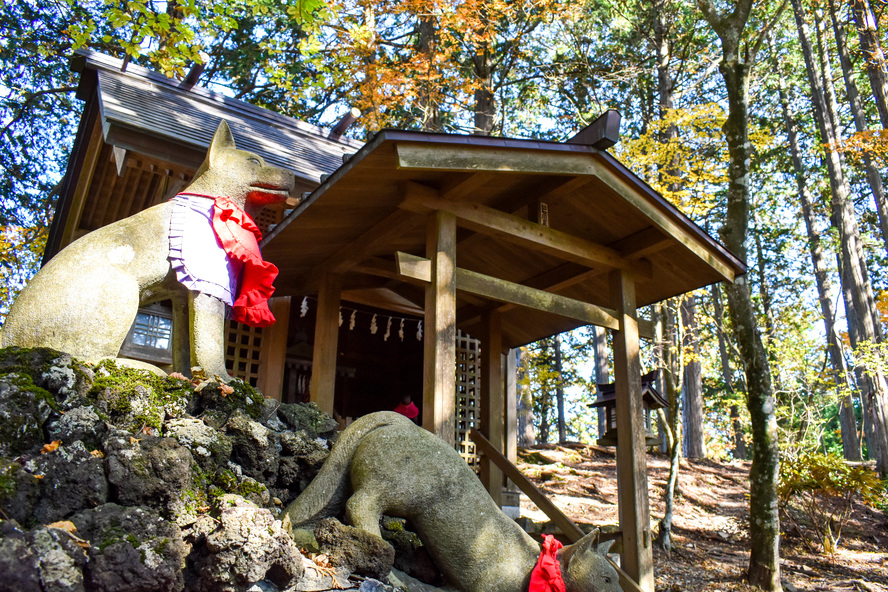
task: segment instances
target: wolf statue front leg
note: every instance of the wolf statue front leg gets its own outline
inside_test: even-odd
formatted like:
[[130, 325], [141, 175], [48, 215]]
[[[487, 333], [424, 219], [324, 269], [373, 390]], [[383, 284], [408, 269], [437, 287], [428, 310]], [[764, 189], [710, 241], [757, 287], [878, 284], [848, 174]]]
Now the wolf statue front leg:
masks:
[[201, 367], [209, 379], [217, 375], [223, 382], [230, 382], [233, 378], [228, 374], [225, 363], [226, 325], [226, 305], [220, 299], [200, 293], [189, 292], [188, 296], [189, 306], [189, 328], [192, 346], [191, 351], [191, 365]]

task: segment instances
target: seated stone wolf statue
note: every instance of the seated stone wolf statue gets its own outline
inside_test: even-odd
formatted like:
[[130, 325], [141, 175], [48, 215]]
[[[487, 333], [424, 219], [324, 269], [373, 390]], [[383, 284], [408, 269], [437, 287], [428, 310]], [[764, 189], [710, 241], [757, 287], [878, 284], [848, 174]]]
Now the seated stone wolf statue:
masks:
[[[174, 301], [174, 364], [187, 373], [191, 365], [198, 365], [208, 374], [229, 382], [224, 355], [226, 305], [232, 305], [237, 320], [260, 326], [274, 321], [266, 302], [272, 291], [271, 281], [278, 270], [258, 256], [259, 232], [250, 216], [267, 204], [284, 201], [296, 187], [293, 172], [267, 165], [259, 155], [237, 149], [226, 121], [220, 123], [206, 157], [193, 182], [176, 198], [89, 233], [66, 247], [42, 268], [19, 295], [7, 316], [0, 338], [1, 346], [50, 347], [90, 362], [116, 358], [140, 306], [168, 298]], [[190, 344], [190, 360], [179, 352], [188, 348], [182, 332], [187, 325]]]
[[[286, 508], [284, 522], [290, 530], [340, 512], [344, 503], [347, 520], [354, 526], [381, 537], [379, 522], [383, 514], [408, 519], [449, 584], [465, 592], [526, 592], [541, 551], [540, 545], [498, 508], [477, 477], [455, 450], [440, 439], [398, 414], [386, 411], [367, 415], [352, 423], [341, 435], [321, 471], [301, 495]], [[567, 592], [619, 592], [618, 575], [605, 556], [611, 542], [596, 546], [592, 532], [576, 543], [559, 549], [556, 558]]]

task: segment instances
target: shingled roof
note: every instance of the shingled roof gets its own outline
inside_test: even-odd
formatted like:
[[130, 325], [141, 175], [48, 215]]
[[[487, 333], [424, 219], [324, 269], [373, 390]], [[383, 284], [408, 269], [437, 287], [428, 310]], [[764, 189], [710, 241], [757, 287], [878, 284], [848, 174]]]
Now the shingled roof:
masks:
[[[78, 96], [85, 100], [91, 81], [88, 71], [95, 72], [105, 142], [127, 149], [150, 154], [158, 140], [197, 151], [197, 166], [202, 161], [220, 119], [227, 121], [241, 148], [259, 153], [272, 164], [293, 170], [297, 176], [314, 183], [318, 183], [320, 175], [330, 173], [341, 165], [343, 154], [353, 152], [364, 143], [345, 138], [334, 140], [328, 139], [329, 131], [198, 86], [188, 88], [178, 81], [132, 64], [121, 71], [122, 61], [99, 53], [84, 51], [77, 54], [73, 66], [83, 73]], [[141, 133], [150, 134], [152, 141], [146, 142], [137, 136]], [[166, 148], [153, 156], [163, 157], [170, 150]]]

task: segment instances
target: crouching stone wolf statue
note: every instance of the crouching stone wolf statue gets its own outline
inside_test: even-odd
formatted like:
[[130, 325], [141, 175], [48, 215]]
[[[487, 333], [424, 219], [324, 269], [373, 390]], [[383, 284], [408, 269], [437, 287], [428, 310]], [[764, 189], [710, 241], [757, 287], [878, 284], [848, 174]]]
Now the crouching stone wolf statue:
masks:
[[[206, 158], [191, 184], [174, 199], [89, 233], [66, 247], [38, 272], [16, 299], [4, 324], [0, 340], [1, 346], [48, 347], [67, 352], [90, 363], [116, 357], [140, 306], [169, 298], [174, 300], [174, 365], [186, 373], [191, 365], [199, 365], [208, 374], [229, 381], [224, 358], [224, 323], [227, 304], [232, 306], [234, 319], [261, 327], [275, 321], [266, 303], [273, 290], [271, 283], [278, 270], [258, 256], [259, 231], [250, 217], [265, 205], [286, 200], [295, 187], [294, 173], [266, 164], [259, 155], [237, 149], [226, 121], [220, 122]], [[188, 325], [191, 359], [179, 353], [187, 342], [176, 339]]]
[[[347, 520], [354, 526], [381, 537], [379, 522], [382, 514], [405, 518], [412, 524], [437, 565], [451, 585], [465, 592], [526, 592], [541, 551], [540, 546], [512, 520], [503, 514], [460, 455], [440, 439], [394, 412], [377, 412], [358, 419], [342, 433], [321, 471], [305, 490], [285, 511], [284, 523], [291, 530], [340, 512], [344, 503]], [[576, 543], [559, 549], [555, 557], [567, 592], [619, 592], [618, 575], [605, 556], [611, 542], [596, 546], [593, 532]]]

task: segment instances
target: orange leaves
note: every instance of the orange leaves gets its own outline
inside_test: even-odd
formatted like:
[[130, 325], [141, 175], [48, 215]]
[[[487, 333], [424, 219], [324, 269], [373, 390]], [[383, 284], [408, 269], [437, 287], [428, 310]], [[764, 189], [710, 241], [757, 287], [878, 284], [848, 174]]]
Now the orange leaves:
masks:
[[451, 120], [460, 112], [473, 104], [475, 91], [491, 83], [491, 77], [478, 71], [480, 62], [487, 68], [511, 67], [511, 56], [521, 52], [524, 38], [540, 24], [567, 10], [566, 3], [549, 0], [459, 0], [452, 2], [440, 0], [332, 0], [328, 5], [332, 17], [319, 34], [324, 46], [321, 50], [327, 70], [349, 85], [348, 101], [364, 113], [361, 123], [370, 132], [386, 127], [411, 127], [435, 120], [438, 113], [448, 113]]
[[831, 147], [840, 152], [845, 154], [850, 160], [860, 161], [865, 155], [875, 160], [880, 166], [884, 166], [888, 161], [888, 130], [880, 129], [875, 130], [868, 130], [852, 134], [846, 139], [839, 142]]
[[41, 450], [41, 454], [45, 454], [53, 452], [57, 450], [61, 444], [61, 440], [56, 440], [44, 445]]

